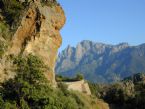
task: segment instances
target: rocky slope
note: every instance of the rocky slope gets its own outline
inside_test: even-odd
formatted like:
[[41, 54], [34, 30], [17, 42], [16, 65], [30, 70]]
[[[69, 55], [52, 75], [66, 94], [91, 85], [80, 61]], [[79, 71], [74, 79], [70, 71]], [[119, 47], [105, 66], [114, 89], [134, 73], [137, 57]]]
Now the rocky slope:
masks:
[[122, 81], [115, 84], [109, 85], [111, 86], [104, 87], [103, 92], [100, 93], [103, 93], [102, 98], [107, 102], [110, 104], [110, 108], [113, 109], [144, 109], [145, 107], [144, 102], [145, 104], [145, 74], [141, 73], [137, 74], [136, 74], [126, 78]]
[[[1, 19], [0, 24], [1, 24], [0, 28], [1, 32], [0, 38], [2, 41], [0, 42], [7, 42], [7, 48], [5, 49], [5, 53], [1, 53], [0, 66], [0, 80], [2, 81], [9, 78], [9, 77], [13, 77], [15, 75], [12, 70], [14, 68], [13, 63], [8, 57], [12, 57], [19, 56], [19, 55], [26, 56], [29, 54], [35, 55], [42, 59], [46, 66], [47, 66], [47, 71], [46, 69], [45, 76], [53, 83], [55, 83], [54, 68], [56, 59], [57, 51], [57, 50], [60, 46], [62, 42], [62, 40], [59, 31], [61, 29], [65, 22], [65, 17], [64, 12], [60, 5], [54, 0], [44, 1], [46, 0], [21, 0], [17, 1], [15, 0], [9, 1], [5, 0], [1, 0], [0, 3], [1, 13], [0, 11]], [[6, 33], [8, 33], [10, 38], [6, 38]]]
[[82, 73], [87, 80], [94, 82], [113, 82], [118, 81], [126, 77], [136, 73], [143, 72], [145, 71], [145, 59], [144, 61], [145, 55], [145, 44], [144, 44], [137, 46], [130, 46], [130, 45], [126, 43], [122, 43], [117, 45], [112, 45], [100, 43], [96, 43], [91, 41], [82, 41], [75, 47], [74, 47], [69, 46], [59, 54], [56, 66], [56, 72], [65, 76], [73, 76], [77, 74], [78, 73]]

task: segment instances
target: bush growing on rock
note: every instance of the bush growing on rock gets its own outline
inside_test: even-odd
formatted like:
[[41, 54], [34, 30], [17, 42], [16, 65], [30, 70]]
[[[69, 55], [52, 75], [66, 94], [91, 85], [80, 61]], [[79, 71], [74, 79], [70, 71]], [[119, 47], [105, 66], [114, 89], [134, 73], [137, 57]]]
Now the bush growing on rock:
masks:
[[22, 58], [21, 56], [14, 59], [14, 63], [17, 67], [16, 72], [17, 74], [15, 78], [2, 83], [2, 87], [0, 87], [0, 109], [88, 109], [89, 107], [85, 104], [85, 100], [76, 94], [76, 93], [68, 91], [62, 92], [66, 89], [56, 89], [52, 88], [48, 81], [43, 74], [45, 67], [45, 66], [41, 60], [37, 57], [32, 55], [27, 56], [29, 57]]

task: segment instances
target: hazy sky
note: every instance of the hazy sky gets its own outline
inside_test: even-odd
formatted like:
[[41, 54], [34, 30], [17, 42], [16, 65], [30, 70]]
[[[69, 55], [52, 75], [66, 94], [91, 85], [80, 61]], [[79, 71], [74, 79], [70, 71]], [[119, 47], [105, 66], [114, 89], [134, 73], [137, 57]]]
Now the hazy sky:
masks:
[[75, 47], [77, 43], [83, 40], [91, 40], [95, 42], [101, 42], [111, 44], [116, 44], [122, 42], [127, 42], [132, 45], [136, 45], [138, 44], [145, 43], [145, 0], [58, 0], [59, 2], [62, 6], [65, 12], [67, 20], [65, 26], [61, 29], [61, 34], [63, 38], [63, 43], [60, 49], [61, 50], [63, 49], [69, 44]]

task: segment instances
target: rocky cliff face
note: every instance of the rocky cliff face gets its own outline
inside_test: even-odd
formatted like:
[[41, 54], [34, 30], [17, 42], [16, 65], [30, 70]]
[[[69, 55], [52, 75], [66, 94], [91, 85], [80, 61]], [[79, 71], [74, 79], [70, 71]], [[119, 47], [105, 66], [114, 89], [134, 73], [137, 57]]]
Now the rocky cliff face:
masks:
[[122, 43], [117, 45], [110, 45], [101, 43], [97, 43], [90, 41], [82, 41], [75, 47], [68, 46], [67, 48], [60, 53], [57, 61], [56, 68], [56, 72], [65, 76], [73, 76], [77, 74], [78, 73], [82, 73], [87, 80], [94, 82], [113, 82], [118, 81], [124, 78], [133, 74], [141, 72], [145, 72], [145, 61], [143, 60], [145, 57], [145, 46], [144, 44], [137, 46], [130, 46], [126, 43]]
[[[16, 56], [20, 55], [27, 56], [28, 54], [32, 54], [37, 56], [40, 57], [48, 68], [46, 69], [48, 69], [45, 73], [46, 77], [53, 83], [55, 83], [54, 68], [56, 59], [57, 51], [57, 50], [60, 46], [62, 42], [61, 36], [59, 32], [59, 31], [63, 26], [65, 22], [65, 17], [64, 12], [60, 5], [56, 3], [52, 3], [56, 0], [52, 1], [48, 0], [49, 1], [39, 0], [31, 0], [27, 2], [27, 8], [21, 16], [20, 23], [16, 30], [13, 33], [11, 40], [9, 41], [9, 45], [6, 51], [1, 59], [0, 70], [1, 68], [0, 74], [1, 74], [0, 78], [2, 81], [4, 77], [8, 77], [6, 73], [5, 75], [4, 72], [4, 67], [13, 66], [11, 62], [10, 63], [9, 61], [10, 65], [8, 65], [8, 62], [6, 62], [6, 57], [11, 56]], [[26, 5], [26, 0], [18, 1], [21, 3], [25, 3]], [[15, 75], [11, 73], [13, 72], [9, 72], [8, 75]]]

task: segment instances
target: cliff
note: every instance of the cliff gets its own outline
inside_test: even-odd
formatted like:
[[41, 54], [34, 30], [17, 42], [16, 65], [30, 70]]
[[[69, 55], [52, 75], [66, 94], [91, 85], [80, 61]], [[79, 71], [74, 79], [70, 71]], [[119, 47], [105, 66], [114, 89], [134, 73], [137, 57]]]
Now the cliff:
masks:
[[[60, 5], [58, 4], [56, 0], [0, 0], [0, 107], [3, 109], [18, 109], [22, 108], [33, 109], [52, 109], [56, 108], [67, 109], [96, 109], [97, 106], [103, 109], [109, 109], [108, 104], [105, 103], [85, 94], [77, 92], [69, 91], [60, 87], [55, 88], [51, 87], [51, 85], [55, 86], [56, 82], [55, 81], [55, 73], [54, 68], [57, 55], [57, 51], [60, 46], [62, 42], [62, 39], [59, 31], [63, 26], [65, 22], [65, 17], [64, 12]], [[85, 83], [82, 86], [84, 90]], [[88, 84], [87, 83], [87, 87], [89, 89]], [[90, 90], [86, 89], [83, 91]]]
[[[7, 46], [5, 50], [5, 53], [2, 54], [0, 62], [0, 78], [1, 82], [7, 79], [11, 78], [15, 75], [12, 69], [14, 68], [13, 62], [8, 59], [8, 57], [12, 57], [21, 55], [22, 56], [26, 56], [30, 54], [37, 56], [44, 62], [47, 67], [47, 72], [46, 70], [45, 75], [50, 82], [55, 83], [54, 68], [56, 59], [57, 51], [60, 46], [62, 42], [61, 36], [59, 32], [60, 28], [61, 29], [65, 22], [65, 17], [64, 12], [60, 5], [54, 0], [47, 1], [43, 0], [23, 0], [17, 1], [13, 0], [11, 1], [3, 0], [0, 2], [1, 8], [1, 19], [0, 23], [5, 25], [3, 26], [7, 27], [7, 32], [3, 30], [3, 33], [0, 34], [1, 40], [5, 40], [2, 42], [7, 42], [6, 44]], [[9, 36], [4, 34], [9, 33], [10, 38], [6, 38], [3, 36]], [[11, 12], [12, 10], [15, 15], [13, 17]], [[17, 15], [17, 18], [14, 17]]]

